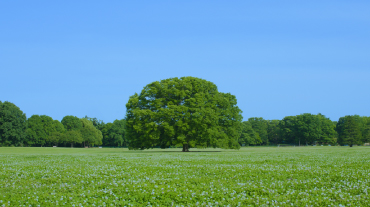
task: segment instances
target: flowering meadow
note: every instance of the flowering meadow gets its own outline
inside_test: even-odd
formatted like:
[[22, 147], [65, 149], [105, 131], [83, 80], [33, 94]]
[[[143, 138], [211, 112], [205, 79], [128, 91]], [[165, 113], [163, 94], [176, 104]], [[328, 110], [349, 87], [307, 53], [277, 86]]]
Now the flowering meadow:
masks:
[[130, 151], [126, 149], [104, 149], [32, 148], [0, 148], [0, 206], [370, 206], [370, 147], [249, 147], [238, 150], [204, 149], [190, 149], [194, 152], [183, 153], [178, 149], [159, 149], [140, 151]]

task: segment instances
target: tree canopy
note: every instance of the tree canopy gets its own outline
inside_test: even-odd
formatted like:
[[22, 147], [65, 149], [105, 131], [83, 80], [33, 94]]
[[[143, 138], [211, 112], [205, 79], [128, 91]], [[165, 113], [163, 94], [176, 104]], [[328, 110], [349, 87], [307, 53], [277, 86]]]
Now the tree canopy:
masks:
[[40, 145], [41, 146], [45, 145], [47, 143], [54, 143], [58, 142], [61, 133], [65, 131], [64, 127], [58, 120], [54, 120], [50, 117], [45, 115], [38, 116], [40, 115], [33, 115], [27, 120], [28, 126], [26, 133], [27, 131], [27, 138], [25, 142], [28, 146]]
[[84, 129], [83, 128], [83, 122], [77, 117], [69, 115], [64, 117], [63, 118], [61, 122], [63, 124], [66, 131], [66, 132], [63, 137], [63, 142], [68, 143], [70, 143], [72, 148], [74, 143], [81, 143], [84, 141], [80, 130]]
[[282, 139], [281, 138], [281, 134], [279, 126], [280, 122], [280, 120], [268, 120], [268, 126], [267, 131], [269, 143], [273, 143], [276, 144], [281, 143]]
[[83, 126], [83, 124], [78, 117], [69, 115], [64, 117], [63, 118], [61, 122], [64, 126], [65, 130], [69, 131], [76, 130], [80, 130]]
[[61, 122], [46, 115], [33, 115], [28, 118], [17, 106], [10, 102], [0, 102], [0, 146], [42, 146], [49, 147], [69, 144], [76, 147], [93, 146], [98, 145], [108, 147], [129, 147], [129, 149], [145, 149], [157, 147], [165, 148], [172, 147], [182, 147], [184, 152], [193, 147], [201, 148], [214, 147], [237, 149], [241, 146], [256, 145], [350, 145], [370, 145], [370, 117], [356, 115], [340, 117], [339, 121], [333, 121], [321, 114], [304, 113], [296, 116], [287, 116], [280, 120], [266, 120], [261, 117], [252, 117], [242, 123], [242, 116], [235, 96], [228, 93], [219, 92], [215, 84], [202, 79], [191, 77], [183, 77], [181, 78], [172, 78], [150, 83], [144, 87], [140, 94], [133, 94], [126, 105], [126, 118], [105, 124], [101, 119], [87, 117], [81, 118], [70, 115], [63, 117]]
[[125, 129], [124, 131], [126, 121], [123, 119], [121, 120], [116, 120], [112, 123], [108, 123], [103, 126], [101, 130], [103, 135], [103, 146], [127, 146], [127, 141], [125, 135]]
[[87, 145], [101, 145], [102, 143], [102, 137], [103, 139], [102, 132], [94, 127], [93, 122], [85, 118], [83, 118], [79, 120], [82, 122], [82, 126], [80, 130], [81, 135], [84, 143], [84, 147], [87, 143]]
[[362, 117], [354, 115], [356, 116], [349, 116], [341, 117], [338, 122], [336, 127], [338, 134], [338, 143], [342, 145], [350, 145], [351, 148], [354, 144], [361, 144], [363, 140], [362, 141], [361, 124], [361, 118]]
[[237, 102], [235, 96], [228, 94], [218, 92], [216, 85], [211, 82], [202, 79], [191, 77], [183, 77], [181, 78], [172, 78], [154, 82], [145, 86], [141, 93], [131, 96], [126, 106], [127, 110], [126, 115], [126, 130], [130, 149], [145, 149], [159, 146], [163, 148], [174, 146], [183, 146], [183, 151], [187, 151], [191, 147], [205, 147], [209, 146], [227, 148], [239, 148], [238, 140], [241, 130], [241, 110], [236, 106]]
[[253, 118], [249, 118], [248, 121], [251, 125], [255, 132], [257, 132], [259, 137], [260, 137], [262, 145], [263, 144], [267, 144], [269, 143], [268, 136], [268, 122], [261, 117], [251, 117]]
[[0, 101], [0, 145], [9, 146], [14, 145], [12, 146], [17, 146], [22, 145], [26, 136], [27, 119], [25, 114], [21, 111], [19, 107], [12, 103], [7, 101], [3, 102]]
[[[93, 121], [98, 119], [91, 119], [86, 116], [86, 117], [81, 119], [77, 117], [73, 116], [65, 116], [62, 120], [61, 122], [66, 130], [66, 132], [62, 137], [63, 142], [72, 144], [71, 145], [72, 148], [74, 143], [83, 143], [83, 146], [86, 146], [101, 145], [102, 143], [103, 136], [101, 131], [95, 126]], [[97, 122], [95, 123], [104, 124], [101, 122]]]
[[262, 141], [259, 135], [252, 127], [251, 123], [247, 121], [244, 121], [242, 124], [242, 129], [241, 134], [239, 139], [239, 143], [242, 145], [248, 146], [249, 145], [257, 145], [262, 143]]

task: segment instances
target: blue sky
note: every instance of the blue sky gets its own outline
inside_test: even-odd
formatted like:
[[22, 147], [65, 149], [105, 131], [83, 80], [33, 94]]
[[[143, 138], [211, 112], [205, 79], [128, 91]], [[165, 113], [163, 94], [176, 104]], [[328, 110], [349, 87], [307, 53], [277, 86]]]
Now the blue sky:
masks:
[[47, 115], [59, 120], [68, 115], [96, 117], [106, 122], [124, 118], [126, 104], [130, 96], [141, 91], [144, 86], [152, 82], [173, 77], [191, 76], [205, 79], [216, 84], [221, 92], [229, 92], [237, 97], [238, 105], [243, 111], [244, 120], [250, 117], [262, 117], [266, 119], [281, 119], [286, 116], [304, 113], [321, 113], [334, 120], [338, 120], [340, 116], [357, 114], [370, 117], [370, 83], [370, 1], [230, 1], [82, 1], [0, 1], [0, 100], [13, 102], [29, 117], [34, 114]]

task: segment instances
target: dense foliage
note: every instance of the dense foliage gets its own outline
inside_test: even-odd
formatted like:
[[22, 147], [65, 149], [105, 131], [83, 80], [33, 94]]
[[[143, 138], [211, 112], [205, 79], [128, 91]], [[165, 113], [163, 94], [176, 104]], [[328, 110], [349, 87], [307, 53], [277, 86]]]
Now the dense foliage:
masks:
[[183, 151], [187, 151], [191, 147], [203, 148], [208, 147], [215, 147], [237, 149], [241, 146], [268, 145], [344, 145], [348, 146], [370, 144], [370, 117], [356, 115], [340, 117], [339, 121], [333, 121], [321, 114], [316, 115], [308, 113], [292, 116], [287, 116], [280, 120], [266, 120], [261, 117], [252, 117], [242, 123], [242, 111], [238, 108], [236, 97], [228, 93], [219, 92], [216, 85], [211, 82], [202, 79], [191, 77], [165, 79], [148, 84], [141, 92], [130, 97], [126, 107], [126, 118], [109, 123], [87, 116], [80, 118], [70, 115], [63, 118], [60, 122], [46, 115], [33, 115], [27, 119], [26, 115], [13, 103], [0, 101], [0, 146], [67, 146], [84, 147], [88, 146], [125, 147], [132, 149], [145, 149], [159, 147], [163, 148], [174, 147], [183, 147]]
[[330, 144], [332, 145], [336, 143], [336, 137], [335, 124], [331, 120], [320, 114], [316, 115], [306, 113], [301, 115], [293, 116], [289, 116], [284, 118], [280, 123], [281, 135], [283, 138], [282, 142], [301, 145], [316, 144]]
[[26, 115], [17, 106], [12, 103], [6, 101], [2, 103], [0, 100], [0, 146], [22, 146], [23, 143], [26, 136], [26, 129], [27, 125], [26, 120], [27, 122]]
[[236, 106], [237, 102], [235, 96], [228, 94], [218, 92], [216, 85], [211, 82], [202, 79], [190, 77], [184, 77], [180, 78], [172, 78], [151, 83], [144, 87], [141, 93], [131, 96], [126, 106], [127, 110], [126, 121], [126, 129], [129, 147], [135, 149], [146, 149], [158, 146], [165, 148], [173, 146], [183, 146], [183, 151], [187, 151], [191, 147], [210, 147], [232, 148], [237, 149], [241, 146], [237, 142], [240, 135], [241, 121], [242, 121], [241, 110]]
[[242, 125], [242, 131], [239, 140], [240, 145], [244, 146], [261, 144], [262, 142], [262, 141], [259, 134], [253, 129], [251, 124], [249, 123], [251, 122], [244, 121]]
[[[338, 139], [338, 143], [342, 144], [342, 145], [346, 144], [351, 146], [355, 144], [360, 144], [364, 141], [367, 141], [366, 137], [366, 133], [365, 130], [361, 130], [362, 118], [358, 116], [346, 116], [340, 118], [337, 124]], [[362, 132], [361, 131], [365, 132], [364, 136], [362, 136]]]
[[25, 141], [25, 145], [28, 146], [45, 146], [45, 145], [58, 143], [61, 139], [60, 137], [62, 133], [64, 133], [65, 129], [62, 123], [61, 124], [58, 120], [54, 120], [50, 117], [45, 115], [38, 116], [40, 115], [34, 115], [27, 119], [27, 121], [28, 127], [26, 131], [27, 133], [27, 138]]
[[[208, 138], [208, 142], [201, 144], [189, 141], [190, 146], [205, 147], [203, 146], [220, 147], [231, 146], [231, 148], [239, 148], [239, 146], [260, 145], [317, 145], [360, 145], [370, 142], [370, 117], [356, 115], [342, 117], [335, 123], [321, 114], [314, 115], [308, 113], [295, 116], [288, 116], [281, 120], [265, 120], [260, 117], [253, 117], [239, 124], [240, 116], [238, 116], [240, 111], [236, 106], [236, 98], [229, 94], [218, 93], [224, 103], [217, 106], [216, 113], [219, 118], [216, 126], [207, 132], [215, 139]], [[79, 147], [99, 145], [109, 147], [130, 147], [129, 138], [125, 119], [117, 120], [112, 123], [106, 123], [96, 118], [85, 117], [65, 116], [61, 122], [45, 115], [33, 115], [27, 119], [25, 114], [11, 102], [0, 102], [0, 146], [72, 146]], [[166, 118], [161, 118], [162, 124], [167, 129], [160, 129], [159, 132], [166, 132], [164, 139], [155, 139], [155, 130], [148, 134], [144, 134], [142, 129], [130, 133], [142, 133], [143, 144], [140, 140], [131, 143], [131, 148], [140, 148], [181, 146], [182, 135], [192, 135], [186, 130], [198, 131], [203, 129], [199, 127], [190, 127], [202, 122], [206, 117], [187, 123], [183, 121], [181, 116], [177, 114], [178, 121], [173, 121], [174, 126], [163, 124]], [[148, 136], [157, 141], [155, 143], [144, 140]], [[179, 136], [172, 140], [168, 136], [172, 133]], [[237, 147], [228, 137], [238, 141]], [[235, 121], [230, 121], [226, 117], [236, 117]], [[174, 130], [179, 128], [184, 130], [174, 133]], [[175, 109], [182, 104], [168, 107]], [[135, 124], [131, 118], [131, 128]], [[167, 115], [171, 112], [163, 112]], [[140, 97], [135, 94], [135, 98]], [[135, 99], [130, 99], [129, 103]], [[167, 121], [171, 120], [167, 116]], [[172, 113], [176, 114], [174, 109]]]
[[104, 125], [101, 129], [103, 136], [103, 146], [107, 146], [111, 147], [115, 146], [122, 147], [127, 147], [127, 141], [125, 137], [125, 129], [124, 131], [126, 121], [123, 119], [121, 120], [116, 120], [112, 123], [108, 123]]
[[370, 188], [369, 170], [370, 166], [370, 150], [366, 147], [347, 148], [339, 147], [322, 147], [318, 147], [243, 148], [239, 151], [231, 150], [219, 150], [219, 152], [177, 153], [171, 149], [150, 150], [146, 152], [131, 151], [124, 149], [67, 149], [33, 148], [21, 149], [7, 148], [0, 150], [0, 206], [137, 206], [370, 206], [369, 192]]
[[240, 145], [266, 145], [267, 143], [271, 145], [279, 145], [283, 144], [294, 145], [336, 145], [336, 144], [353, 146], [354, 145], [361, 145], [365, 143], [370, 143], [370, 117], [362, 117], [357, 115], [341, 117], [338, 122], [333, 122], [328, 118], [321, 114], [314, 115], [312, 114], [306, 113], [295, 116], [288, 116], [281, 120], [265, 120], [260, 117], [253, 117], [248, 119], [248, 121], [243, 122], [242, 133], [239, 139]]
[[[239, 109], [235, 107], [236, 101], [235, 97], [229, 94], [219, 93], [219, 97], [223, 97], [224, 103], [217, 106], [218, 108], [217, 114], [224, 118], [218, 120], [218, 126], [212, 129], [217, 131], [213, 132], [218, 134], [214, 140], [210, 139], [206, 146], [217, 147], [221, 147], [230, 144], [231, 148], [239, 148], [239, 146], [260, 145], [279, 145], [283, 144], [296, 145], [313, 145], [317, 144], [334, 145], [338, 144], [351, 146], [356, 145], [361, 145], [365, 143], [370, 143], [370, 117], [360, 116], [357, 115], [341, 117], [338, 122], [334, 122], [320, 114], [315, 115], [307, 113], [295, 116], [288, 116], [281, 120], [265, 120], [260, 117], [253, 117], [239, 124], [239, 121], [228, 121], [226, 117], [238, 115], [236, 120], [240, 120]], [[130, 147], [125, 118], [121, 120], [116, 120], [112, 123], [106, 123], [96, 118], [92, 118], [88, 117], [80, 118], [73, 116], [65, 116], [61, 122], [45, 115], [33, 115], [27, 119], [25, 114], [16, 106], [12, 103], [8, 102], [0, 103], [0, 146], [73, 146], [78, 147], [102, 145], [108, 147]], [[168, 136], [163, 139], [159, 139], [154, 143], [146, 141], [146, 148], [154, 147], [182, 146], [179, 141], [182, 139], [181, 134], [175, 140], [171, 140]], [[177, 115], [180, 121], [173, 126], [163, 124], [168, 128], [159, 130], [165, 131], [171, 129], [175, 129], [183, 127], [188, 130], [192, 125], [181, 120], [180, 115]], [[141, 141], [131, 142], [131, 148], [145, 148], [141, 146]], [[237, 146], [228, 140], [228, 136], [235, 138], [237, 136]], [[195, 144], [189, 141], [190, 146], [204, 147], [205, 145]], [[155, 134], [145, 134], [143, 140], [147, 136], [154, 136]], [[194, 127], [192, 131], [201, 130], [201, 128]], [[172, 143], [172, 145], [163, 143], [166, 141]], [[193, 124], [200, 123], [195, 119]], [[179, 131], [186, 134], [187, 130]], [[162, 117], [162, 121], [167, 120]], [[219, 109], [224, 106], [223, 110]], [[222, 140], [227, 142], [219, 142]]]

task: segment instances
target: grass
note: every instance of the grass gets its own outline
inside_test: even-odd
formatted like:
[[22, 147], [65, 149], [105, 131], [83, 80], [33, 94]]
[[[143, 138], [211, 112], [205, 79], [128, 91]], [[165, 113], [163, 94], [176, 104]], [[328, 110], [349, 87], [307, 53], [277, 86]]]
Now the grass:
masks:
[[239, 150], [203, 149], [192, 149], [200, 152], [182, 153], [180, 149], [157, 149], [141, 151], [131, 151], [120, 148], [99, 149], [67, 148], [0, 148], [0, 206], [54, 206], [58, 205], [75, 206], [229, 206], [347, 206], [369, 206], [370, 179], [370, 147], [327, 147], [263, 147], [253, 148], [247, 147]]

